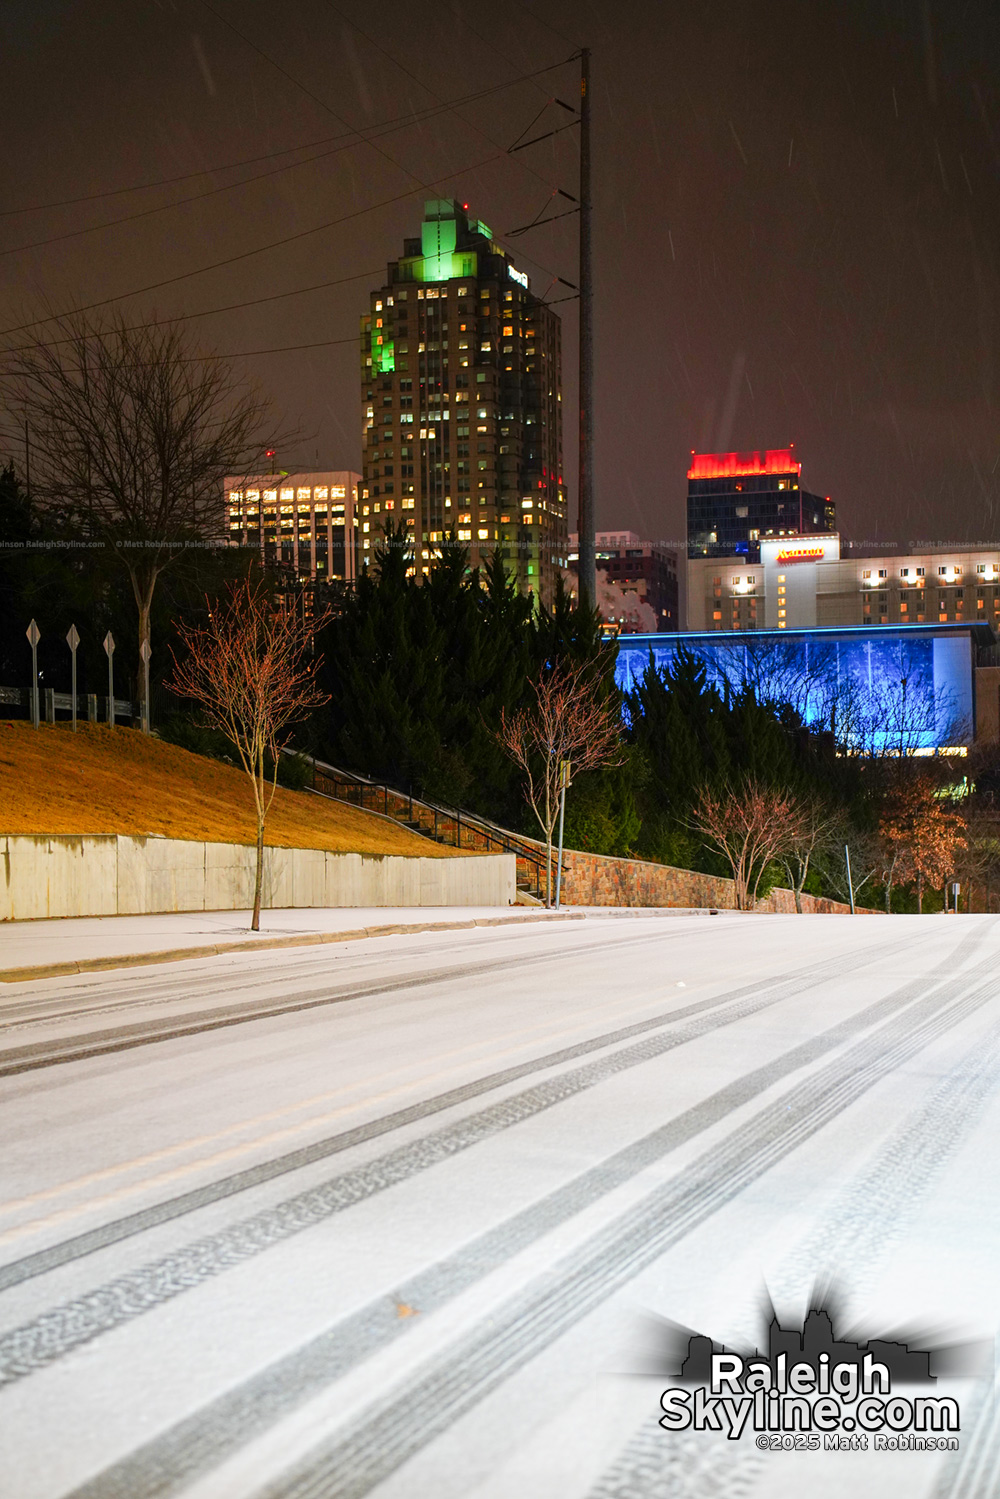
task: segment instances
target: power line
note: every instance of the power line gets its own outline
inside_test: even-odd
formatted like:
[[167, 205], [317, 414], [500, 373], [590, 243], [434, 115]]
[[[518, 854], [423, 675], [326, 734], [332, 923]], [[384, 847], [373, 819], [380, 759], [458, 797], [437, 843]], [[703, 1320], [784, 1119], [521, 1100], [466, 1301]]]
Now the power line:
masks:
[[206, 354], [193, 356], [181, 362], [187, 363], [242, 358], [259, 357], [266, 354], [296, 352], [359, 342], [359, 335], [355, 334], [348, 337], [290, 346], [269, 347], [264, 349], [218, 354]]
[[[176, 284], [186, 279], [237, 263], [258, 254], [264, 253], [333, 227], [370, 212], [412, 196], [414, 189], [381, 201], [365, 209], [359, 210], [328, 222], [269, 243], [210, 264], [160, 281], [132, 291], [103, 299], [99, 301], [73, 310], [77, 313], [86, 312], [153, 291], [161, 289], [166, 286]], [[214, 16], [279, 72], [303, 92], [314, 102], [329, 113], [341, 123], [347, 125], [341, 116], [284, 68], [226, 18], [220, 14], [208, 0], [202, 0], [203, 6]], [[424, 182], [414, 173], [395, 160], [391, 155], [374, 144], [373, 135], [374, 130], [381, 130], [383, 127], [374, 127], [372, 132], [354, 131], [348, 130], [348, 134], [355, 136], [369, 145], [394, 165], [404, 171], [418, 183], [420, 188], [427, 190], [457, 176], [461, 172], [454, 172], [428, 182]], [[0, 331], [0, 337], [4, 337], [17, 332], [25, 331], [30, 328], [38, 327], [54, 321], [58, 321], [61, 314], [52, 315], [36, 319], [31, 322]], [[387, 56], [393, 63], [410, 76], [429, 92], [433, 95], [433, 91], [428, 86], [423, 84], [401, 64], [397, 63], [382, 47], [359, 28], [355, 27], [358, 32]], [[237, 310], [241, 307], [253, 305], [276, 299], [271, 297], [264, 297], [241, 304], [235, 304], [230, 308], [212, 309], [203, 314], [190, 314], [179, 320], [186, 320], [191, 317], [211, 314], [216, 311]], [[485, 137], [494, 145], [498, 147], [498, 156], [487, 158], [460, 171], [474, 171], [492, 162], [510, 154], [499, 147], [489, 136]], [[126, 217], [118, 222], [124, 222], [134, 218], [143, 217], [171, 206], [181, 206], [181, 204], [163, 205], [159, 208], [141, 211], [137, 214]], [[566, 284], [564, 280], [529, 254], [526, 258], [541, 270]], [[224, 188], [210, 190], [204, 194], [197, 195], [186, 201], [194, 201], [199, 198], [210, 196], [218, 192], [230, 190], [243, 184], [239, 183], [228, 185]], [[71, 231], [65, 235], [56, 237], [52, 240], [41, 242], [35, 246], [25, 246], [19, 248], [37, 248], [40, 244], [55, 242], [55, 240], [69, 238], [81, 233], [92, 232], [91, 230]], [[490, 90], [484, 90], [477, 96], [470, 96], [470, 98], [481, 97], [488, 92], [495, 92], [523, 80], [517, 79], [503, 85], [498, 85]], [[454, 110], [455, 105], [441, 101], [439, 110], [434, 113]], [[538, 76], [544, 72], [550, 71], [557, 67], [566, 66], [565, 61], [537, 71]], [[298, 292], [277, 294], [281, 296], [303, 294], [310, 290], [319, 288], [305, 288]], [[330, 0], [331, 8], [339, 15], [343, 15]], [[276, 170], [284, 170], [296, 165], [309, 163], [291, 163], [288, 168], [281, 168]], [[473, 126], [477, 132], [486, 136], [484, 132], [477, 127]], [[529, 167], [529, 171], [536, 176], [540, 175]], [[94, 228], [109, 227], [114, 225], [94, 226]], [[259, 176], [273, 175], [270, 173], [264, 173]], [[63, 341], [56, 339], [55, 344]], [[382, 133], [389, 133], [387, 129]], [[250, 181], [257, 180], [251, 177]], [[344, 279], [357, 279], [353, 277]], [[319, 159], [318, 157], [309, 160]]]
[[[232, 183], [214, 187], [171, 202], [142, 209], [114, 220], [68, 231], [36, 241], [0, 250], [0, 257], [31, 251], [68, 240], [133, 222], [215, 196], [233, 191], [246, 185], [314, 163], [369, 142], [350, 131], [350, 138], [336, 137], [342, 143], [295, 162], [287, 163]], [[454, 109], [453, 105], [443, 103], [421, 114], [421, 122]], [[379, 136], [391, 134], [403, 127], [394, 124], [376, 128]]]
[[[280, 64], [276, 61], [256, 43], [224, 16], [207, 0], [201, 0], [201, 4], [213, 15], [270, 65], [314, 102], [324, 109], [343, 124], [347, 123], [337, 112]], [[365, 141], [380, 155], [409, 176], [425, 190], [429, 190], [435, 184], [423, 181], [417, 174], [397, 160], [387, 151], [375, 144], [372, 138], [366, 133], [359, 131]], [[531, 260], [533, 264], [537, 265], [548, 274], [554, 274], [549, 267], [544, 266], [536, 260]], [[500, 146], [477, 127], [473, 126], [476, 130], [495, 146]], [[527, 170], [551, 187], [549, 183], [529, 166]], [[427, 85], [421, 84], [428, 92], [432, 92]], [[366, 33], [355, 27], [367, 39]], [[336, 12], [336, 6], [330, 5]], [[467, 170], [477, 170], [474, 167]], [[379, 43], [373, 43], [378, 47]]]
[[[372, 269], [308, 286], [246, 300], [241, 302], [174, 316], [168, 319], [171, 324], [248, 308], [346, 284], [361, 279], [367, 279], [380, 274], [381, 266]], [[138, 331], [157, 326], [159, 320], [153, 319], [142, 322], [126, 325], [123, 331]], [[39, 346], [37, 342], [9, 347], [4, 353], [24, 352]], [[40, 347], [55, 347], [75, 341], [72, 337], [45, 341]]]
[[[397, 68], [435, 98], [439, 98], [434, 91], [404, 64], [400, 62], [378, 41], [354, 22], [331, 0], [326, 0], [327, 5], [343, 22], [354, 30]], [[550, 188], [554, 197], [563, 190], [552, 187], [551, 183], [526, 162], [519, 162], [527, 171]], [[501, 144], [475, 123], [463, 120], [463, 123], [473, 129], [492, 145], [502, 150]], [[551, 269], [528, 255], [529, 261], [548, 274], [560, 279]], [[509, 147], [506, 154], [512, 154]], [[563, 108], [572, 108], [564, 104]], [[570, 58], [567, 62], [574, 60]]]
[[[207, 0], [201, 0], [201, 5], [279, 73], [296, 87], [312, 101], [342, 124], [347, 125], [346, 121], [341, 115], [278, 62], [233, 23], [224, 16]], [[356, 131], [377, 153], [411, 178], [426, 190], [430, 185], [422, 180], [419, 175], [398, 161], [386, 150], [376, 144], [374, 139], [368, 132]]]
[[[406, 65], [398, 60], [386, 47], [343, 12], [333, 0], [326, 0], [327, 6], [347, 25], [355, 31], [401, 72], [415, 82], [448, 110], [454, 112], [455, 106], [445, 104], [434, 90]], [[482, 136], [493, 146], [500, 148], [500, 143], [473, 121], [463, 120], [462, 122]], [[544, 181], [541, 175], [525, 163], [520, 163], [533, 175]]]
[[[434, 98], [440, 101], [440, 97], [409, 68], [392, 55], [388, 49], [345, 14], [333, 0], [325, 0], [328, 6], [343, 22], [354, 30], [399, 70], [414, 81]], [[463, 119], [462, 123], [479, 134], [493, 146], [500, 148], [500, 143], [473, 121], [467, 121]], [[520, 165], [531, 174], [551, 188], [552, 184], [544, 177], [526, 162], [521, 161]], [[454, 106], [444, 105], [449, 111], [454, 112]]]
[[[507, 153], [502, 152], [443, 175], [429, 183], [424, 183], [363, 208], [313, 227], [209, 264], [121, 294], [114, 295], [72, 310], [74, 314], [87, 312], [154, 291], [238, 262], [300, 240], [411, 197], [421, 190], [442, 184], [464, 173], [473, 171], [505, 157]], [[59, 320], [66, 313], [55, 313], [0, 331], [0, 338]]]
[[[273, 346], [256, 350], [244, 350], [221, 354], [216, 353], [193, 356], [182, 362], [198, 362], [228, 359], [259, 357], [263, 355], [275, 353], [296, 352], [338, 346], [359, 341], [359, 335], [355, 334], [347, 337], [287, 346]], [[551, 307], [563, 302], [578, 300], [577, 292], [543, 304]]]
[[[194, 172], [139, 183], [64, 200], [0, 210], [0, 219], [8, 217], [69, 207], [194, 180], [201, 177], [257, 164], [355, 138], [362, 139], [354, 129], [339, 134], [238, 161], [220, 164]], [[420, 123], [448, 109], [452, 109], [537, 78], [566, 65], [568, 59], [518, 76], [513, 79], [444, 103], [390, 118], [372, 127], [372, 131], [388, 130], [412, 123]]]

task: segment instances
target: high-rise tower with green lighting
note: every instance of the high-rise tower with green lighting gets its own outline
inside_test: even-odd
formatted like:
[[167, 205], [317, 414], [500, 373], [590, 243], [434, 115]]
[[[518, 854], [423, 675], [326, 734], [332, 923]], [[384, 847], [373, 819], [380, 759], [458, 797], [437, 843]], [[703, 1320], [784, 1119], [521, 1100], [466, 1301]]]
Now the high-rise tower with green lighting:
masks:
[[484, 223], [470, 217], [466, 205], [453, 200], [428, 200], [419, 238], [405, 240], [403, 257], [389, 264], [386, 285], [371, 294], [370, 312], [362, 319], [361, 371], [364, 418], [363, 484], [360, 498], [363, 555], [370, 556], [387, 519], [404, 523], [412, 541], [414, 571], [427, 571], [434, 552], [453, 531], [468, 549], [473, 567], [499, 548], [508, 572], [537, 597], [549, 599], [557, 570], [566, 565], [567, 519], [563, 476], [560, 319], [532, 290], [528, 275], [518, 268]]

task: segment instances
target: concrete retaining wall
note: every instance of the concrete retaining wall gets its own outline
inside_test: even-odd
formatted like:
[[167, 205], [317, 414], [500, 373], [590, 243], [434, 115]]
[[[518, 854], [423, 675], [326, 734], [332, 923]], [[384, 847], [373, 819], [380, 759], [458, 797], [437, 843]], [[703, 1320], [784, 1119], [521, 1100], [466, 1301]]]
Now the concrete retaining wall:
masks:
[[[93, 836], [71, 837], [0, 836], [0, 921], [55, 917], [246, 909], [252, 905], [256, 855], [255, 847], [154, 837]], [[269, 847], [265, 851], [263, 902], [264, 907], [507, 906], [516, 899], [515, 856], [502, 854], [434, 858], [367, 855]]]

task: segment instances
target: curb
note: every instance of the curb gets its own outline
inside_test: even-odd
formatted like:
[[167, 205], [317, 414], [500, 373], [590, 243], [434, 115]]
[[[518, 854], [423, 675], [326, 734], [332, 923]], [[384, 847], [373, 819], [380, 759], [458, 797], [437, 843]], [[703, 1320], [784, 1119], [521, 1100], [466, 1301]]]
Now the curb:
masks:
[[453, 922], [396, 924], [298, 936], [255, 939], [162, 950], [151, 953], [129, 954], [0, 970], [0, 983], [11, 983], [113, 969], [153, 965], [245, 951], [268, 950], [346, 942], [391, 935], [468, 929], [480, 927], [585, 919], [583, 913], [552, 913], [547, 914], [489, 918]]

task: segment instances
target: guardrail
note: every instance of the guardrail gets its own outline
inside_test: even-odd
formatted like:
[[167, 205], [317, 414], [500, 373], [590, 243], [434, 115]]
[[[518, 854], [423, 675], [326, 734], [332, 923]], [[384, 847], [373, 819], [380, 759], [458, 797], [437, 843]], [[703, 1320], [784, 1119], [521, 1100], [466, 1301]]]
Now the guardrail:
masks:
[[[92, 694], [77, 694], [77, 717], [94, 723], [110, 721], [107, 696]], [[57, 713], [73, 714], [73, 694], [57, 692], [53, 689], [42, 689], [40, 695], [45, 721], [55, 723]], [[31, 693], [0, 685], [0, 705], [31, 708]], [[131, 719], [134, 715], [133, 701], [116, 698], [114, 702], [114, 714], [116, 719]]]
[[443, 806], [353, 772], [347, 772], [306, 755], [313, 768], [312, 789], [316, 792], [392, 818], [422, 835], [449, 846], [514, 853], [517, 861], [518, 888], [544, 900], [545, 894], [545, 854], [538, 846], [464, 809]]

